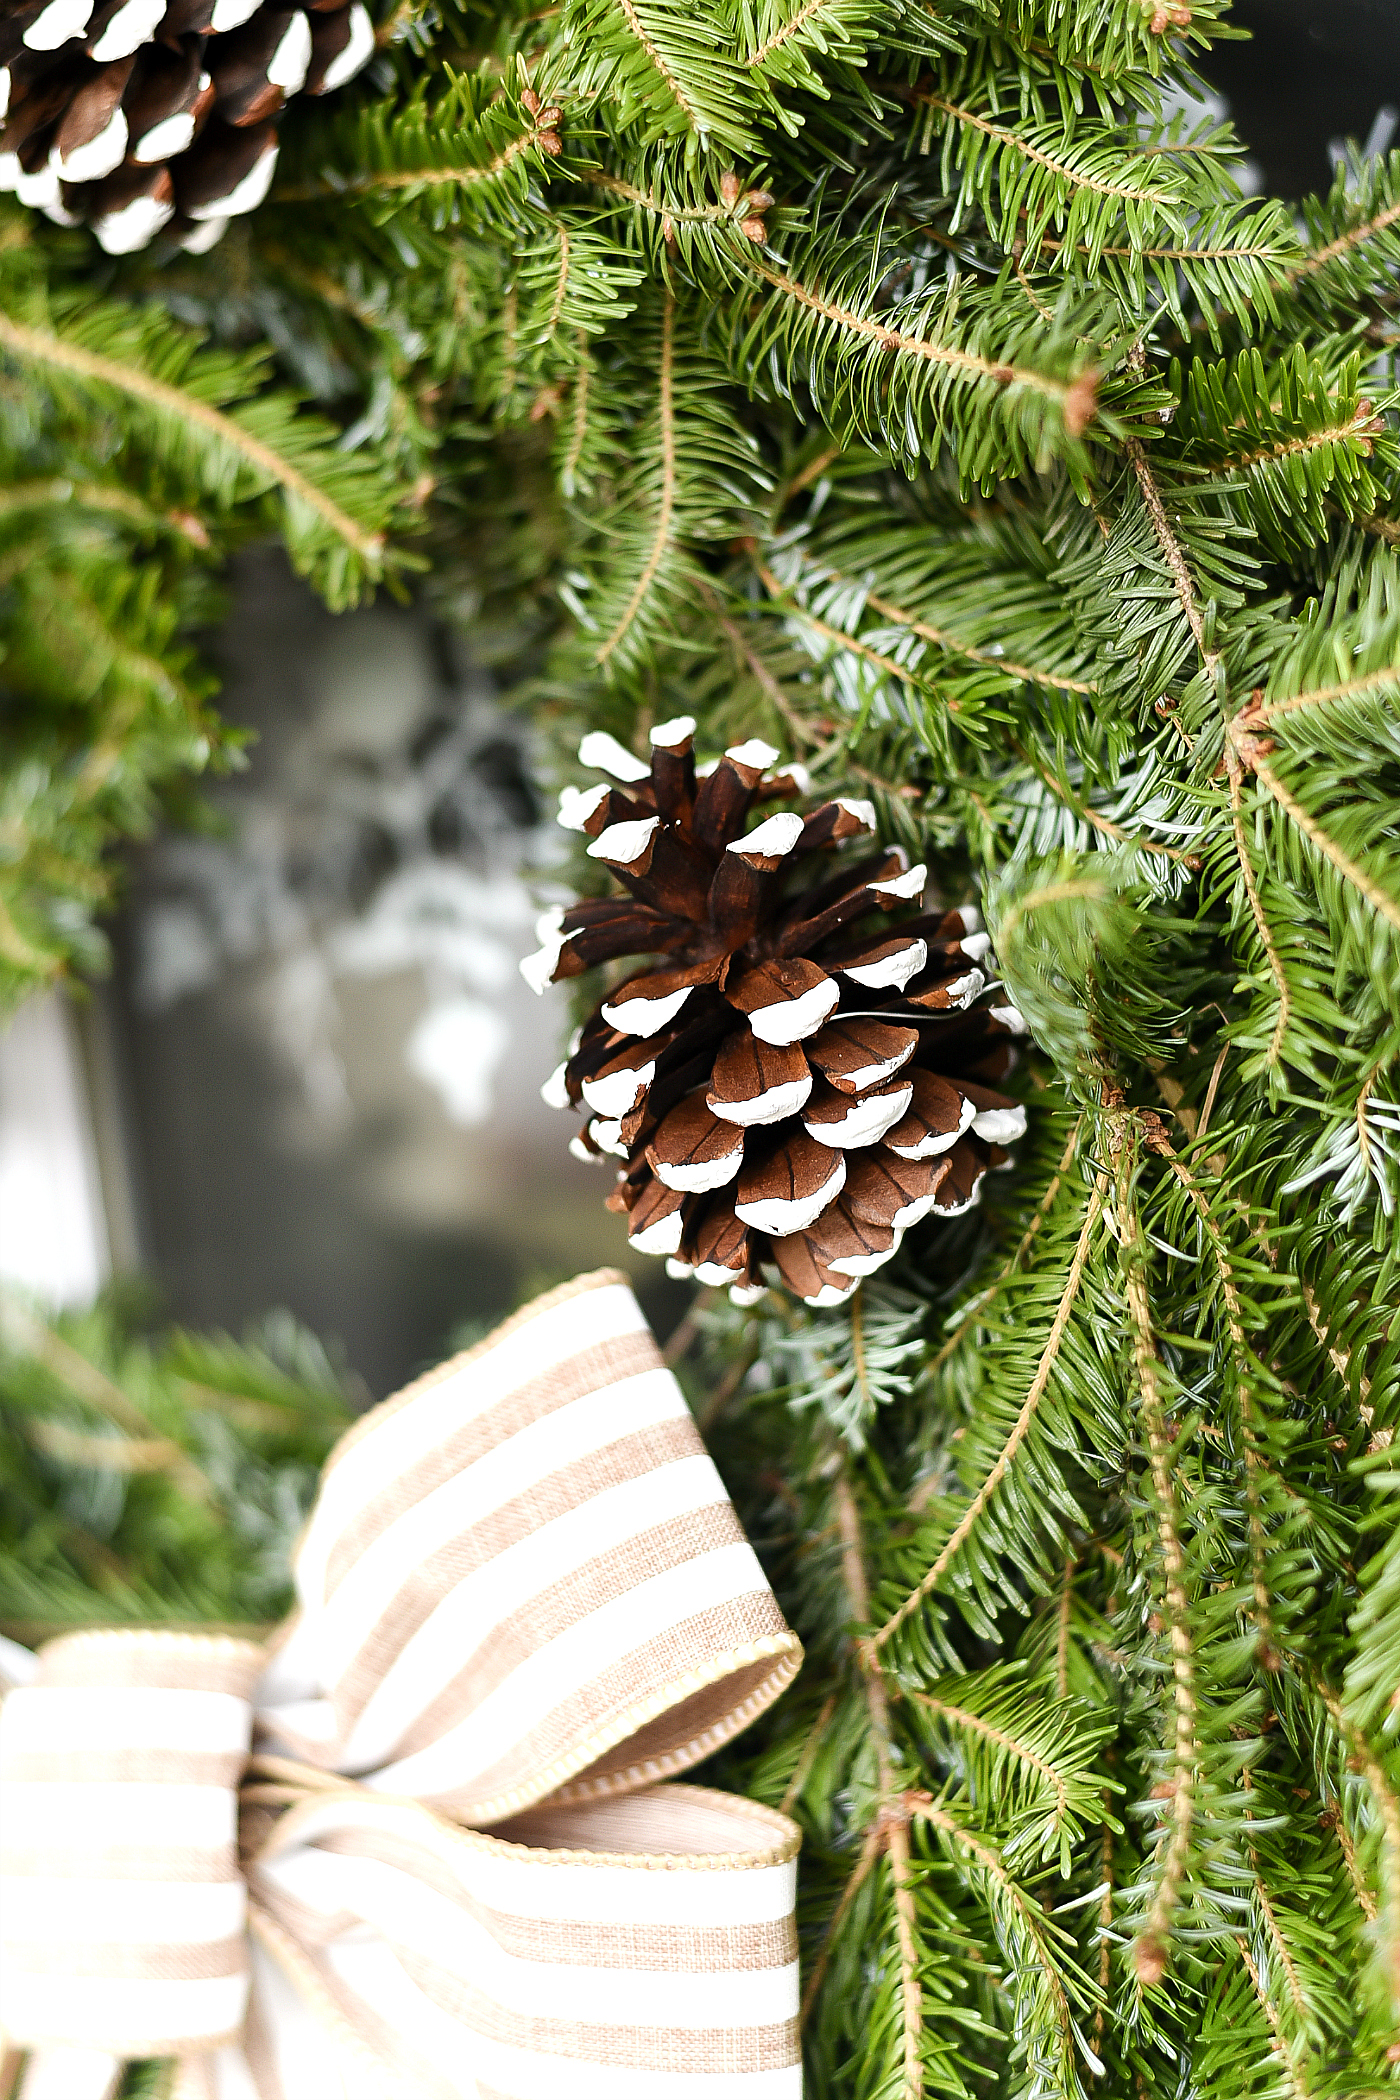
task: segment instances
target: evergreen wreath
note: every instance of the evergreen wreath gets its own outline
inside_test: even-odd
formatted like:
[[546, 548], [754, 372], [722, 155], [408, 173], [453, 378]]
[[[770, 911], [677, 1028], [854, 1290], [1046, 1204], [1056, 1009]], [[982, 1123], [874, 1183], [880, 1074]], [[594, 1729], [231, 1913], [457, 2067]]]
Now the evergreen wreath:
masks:
[[[814, 2097], [1357, 2096], [1400, 2082], [1400, 1543], [1393, 1523], [1400, 1018], [1400, 480], [1395, 379], [1400, 157], [1349, 165], [1298, 213], [1241, 194], [1230, 128], [1191, 118], [1195, 60], [1231, 29], [1225, 0], [570, 0], [548, 9], [400, 0], [370, 71], [326, 106], [290, 105], [272, 196], [206, 259], [161, 243], [119, 262], [7, 201], [0, 219], [0, 969], [11, 997], [98, 960], [111, 845], [236, 749], [190, 647], [228, 549], [269, 525], [335, 606], [418, 564], [443, 607], [511, 627], [534, 717], [557, 734], [561, 784], [582, 729], [640, 748], [653, 724], [692, 714], [707, 751], [762, 737], [804, 761], [820, 794], [859, 796], [954, 902], [975, 890], [1031, 1045], [1016, 1076], [1030, 1127], [980, 1211], [920, 1230], [841, 1306], [700, 1298], [672, 1347], [809, 1660], [797, 1687], [725, 1773], [803, 1820], [804, 2035]], [[3, 1492], [62, 1509], [78, 1459], [10, 1436]]]

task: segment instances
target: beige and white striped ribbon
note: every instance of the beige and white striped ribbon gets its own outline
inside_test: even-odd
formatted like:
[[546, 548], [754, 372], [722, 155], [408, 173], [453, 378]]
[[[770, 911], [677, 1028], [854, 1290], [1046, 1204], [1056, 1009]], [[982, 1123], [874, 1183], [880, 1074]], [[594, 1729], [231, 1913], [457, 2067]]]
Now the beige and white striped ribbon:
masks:
[[[486, 1340], [367, 1415], [333, 1453], [295, 1563], [298, 1612], [272, 1651], [193, 1635], [85, 1635], [50, 1644], [34, 1680], [0, 1707], [0, 2026], [31, 2057], [22, 2100], [88, 2100], [109, 2090], [121, 2058], [178, 2056], [184, 2100], [798, 2100], [794, 1825], [739, 1797], [668, 1782], [752, 1720], [791, 1680], [801, 1656], [624, 1278], [604, 1270], [547, 1295]], [[252, 1701], [258, 1729], [240, 1827], [246, 1881], [233, 1870], [234, 1785], [245, 1764]]]

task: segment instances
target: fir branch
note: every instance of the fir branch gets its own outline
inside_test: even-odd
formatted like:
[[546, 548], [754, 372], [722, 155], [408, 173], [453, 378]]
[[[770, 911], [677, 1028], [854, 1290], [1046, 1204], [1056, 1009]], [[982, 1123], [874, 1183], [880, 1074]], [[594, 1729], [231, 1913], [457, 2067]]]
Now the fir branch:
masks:
[[564, 426], [567, 434], [559, 466], [560, 487], [566, 498], [571, 499], [585, 487], [583, 463], [588, 446], [590, 431], [589, 413], [593, 365], [586, 338], [580, 330], [576, 346], [569, 416]]
[[94, 482], [76, 482], [64, 476], [11, 485], [0, 491], [0, 520], [7, 514], [67, 506], [117, 518], [143, 531], [170, 531], [178, 533], [198, 548], [209, 545], [209, 534], [198, 518], [185, 511], [161, 512], [124, 487]]
[[1260, 1443], [1256, 1412], [1261, 1402], [1257, 1388], [1263, 1374], [1246, 1336], [1243, 1308], [1230, 1256], [1218, 1222], [1197, 1180], [1175, 1151], [1155, 1118], [1145, 1115], [1141, 1118], [1147, 1144], [1164, 1162], [1190, 1198], [1212, 1256], [1226, 1312], [1227, 1329], [1233, 1352], [1234, 1384], [1240, 1411], [1254, 1618], [1265, 1666], [1276, 1666], [1278, 1633], [1267, 1576], [1268, 1544], [1264, 1529]]
[[185, 1454], [168, 1438], [116, 1438], [82, 1433], [57, 1422], [37, 1421], [23, 1424], [23, 1432], [35, 1448], [70, 1465], [101, 1468], [117, 1473], [159, 1472], [181, 1463]]
[[876, 1818], [866, 1829], [860, 1851], [836, 1905], [829, 1918], [807, 1976], [799, 2012], [799, 2028], [805, 2026], [813, 2008], [819, 1998], [833, 1950], [849, 1912], [876, 1863], [889, 1848], [889, 1824]]
[[1259, 1872], [1255, 1857], [1256, 1875], [1254, 1899], [1264, 1924], [1270, 1946], [1286, 1981], [1296, 2016], [1306, 2025], [1311, 2025], [1310, 2011], [1299, 1980], [1297, 1966], [1279, 1925], [1277, 1913]]
[[1078, 1563], [1077, 1556], [1068, 1553], [1065, 1560], [1063, 1579], [1055, 1617], [1055, 1679], [1057, 1695], [1063, 1700], [1069, 1696], [1069, 1653], [1073, 1611], [1073, 1582]]
[[713, 204], [679, 204], [636, 185], [600, 167], [590, 167], [580, 170], [580, 180], [672, 226], [697, 225], [728, 225], [734, 217], [733, 209], [722, 202]]
[[1191, 866], [1199, 866], [1198, 856], [1137, 834], [1092, 808], [1087, 802], [1075, 796], [1046, 764], [1017, 746], [1018, 754], [1024, 757], [1051, 792], [1087, 826], [1120, 844], [1130, 843], [1142, 851]]
[[[1082, 189], [1123, 202], [1174, 208], [1179, 201], [1169, 193], [1115, 180], [1094, 171], [1091, 165], [1079, 165], [1066, 154], [1055, 156], [1038, 147], [1024, 131], [1012, 131], [975, 112], [962, 108], [931, 92], [920, 98], [927, 106], [980, 133], [1010, 153], [1062, 179], [1070, 189]], [[1115, 141], [1115, 154], [1121, 159], [1121, 150]]]
[[1261, 692], [1252, 698], [1243, 727], [1270, 721], [1311, 708], [1331, 705], [1371, 695], [1392, 698], [1400, 693], [1400, 665], [1388, 665], [1356, 678], [1283, 697], [1267, 697]]
[[1219, 661], [1219, 652], [1212, 652], [1206, 643], [1204, 623], [1188, 561], [1170, 520], [1140, 440], [1129, 437], [1124, 447], [1132, 467], [1155, 535], [1171, 576], [1182, 611], [1208, 671]]
[[870, 1638], [871, 1653], [877, 1654], [940, 1585], [971, 1537], [1014, 1462], [1047, 1389], [1080, 1288], [1089, 1251], [1103, 1211], [1104, 1193], [1097, 1184], [1090, 1192], [1065, 1284], [1023, 1404], [992, 1466], [925, 1574]]
[[1265, 912], [1244, 829], [1243, 798], [1243, 769], [1233, 741], [1227, 738], [1226, 761], [1233, 841], [1238, 868], [1254, 923], [1277, 994], [1277, 1015], [1265, 1055], [1266, 1064], [1273, 1069], [1278, 1066], [1292, 1018], [1292, 992], [1273, 931]]
[[1016, 1761], [1028, 1771], [1044, 1779], [1051, 1789], [1054, 1798], [1056, 1820], [1062, 1820], [1068, 1812], [1068, 1788], [1063, 1774], [1051, 1763], [1037, 1754], [1034, 1747], [1004, 1728], [995, 1726], [988, 1719], [929, 1692], [915, 1691], [908, 1695], [925, 1710], [959, 1730], [965, 1730]]
[[[931, 1377], [951, 1357], [966, 1335], [979, 1321], [1008, 1280], [1021, 1266], [1057, 1198], [1065, 1177], [1078, 1151], [1083, 1118], [1076, 1118], [1070, 1130], [1062, 1156], [1035, 1208], [1018, 1245], [989, 1286], [977, 1295], [958, 1319], [951, 1332], [930, 1360], [926, 1375]], [[912, 1506], [920, 1507], [917, 1498]]]
[[1013, 1931], [1006, 1936], [1023, 1943], [1021, 1974], [1030, 1990], [1044, 1992], [1050, 2003], [1056, 2040], [1051, 2062], [1043, 2067], [1060, 2093], [1077, 2094], [1081, 2089], [1074, 2070], [1078, 2038], [1067, 1986], [1042, 1910], [1009, 1872], [997, 1847], [963, 1824], [928, 1794], [915, 1793], [905, 1796], [911, 1818], [937, 1831], [981, 1873]]
[[598, 645], [594, 659], [600, 668], [605, 667], [631, 629], [670, 548], [675, 507], [676, 449], [674, 394], [674, 299], [668, 290], [663, 301], [660, 350], [657, 377], [660, 472], [653, 540], [632, 590], [610, 634]]
[[[917, 691], [923, 684], [914, 671], [896, 659], [816, 615], [794, 600], [793, 594], [767, 565], [759, 564], [757, 573], [770, 597], [785, 604], [788, 615], [801, 630], [809, 630], [812, 635], [835, 650], [869, 665], [879, 674]], [[955, 699], [945, 699], [944, 704], [957, 712], [961, 704]]]
[[634, 0], [617, 0], [620, 11], [629, 28], [677, 104], [691, 130], [699, 132], [706, 128], [700, 121], [697, 111], [678, 80], [676, 71], [659, 48], [657, 39], [649, 33], [640, 16]]
[[508, 139], [504, 145], [480, 165], [428, 161], [417, 166], [370, 169], [356, 174], [328, 176], [313, 184], [289, 185], [276, 191], [274, 202], [286, 205], [306, 204], [331, 198], [391, 197], [397, 193], [418, 193], [426, 190], [453, 189], [469, 193], [479, 188], [487, 192], [500, 183], [527, 151], [538, 146], [538, 138], [527, 130]]
[[1379, 1915], [1375, 1899], [1361, 1872], [1354, 1843], [1348, 1828], [1339, 1802], [1331, 1812], [1330, 1826], [1337, 1840], [1354, 1893], [1357, 1904], [1368, 1925], [1375, 1926]]
[[1102, 2055], [1106, 2022], [1106, 2002], [1112, 1974], [1112, 1935], [1114, 1923], [1114, 1830], [1106, 1819], [1101, 1828], [1101, 1880], [1103, 1891], [1099, 1911], [1099, 1958], [1098, 1981], [1100, 2003], [1095, 2016], [1095, 2053]]
[[[798, 98], [809, 96], [826, 103], [836, 97], [865, 106], [872, 115], [879, 108], [873, 93], [861, 91], [859, 72], [871, 47], [878, 49], [904, 21], [904, 9], [894, 0], [796, 0], [740, 0], [739, 45], [743, 67], [763, 86], [770, 115], [791, 138], [801, 134], [805, 113]], [[930, 22], [934, 40], [940, 31]]]
[[805, 1782], [820, 1751], [825, 1733], [837, 1709], [838, 1695], [836, 1691], [831, 1691], [812, 1725], [802, 1745], [790, 1781], [778, 1806], [783, 1813], [789, 1813], [800, 1798]]
[[928, 622], [870, 587], [870, 580], [857, 580], [826, 559], [804, 561], [795, 571], [794, 581], [810, 573], [819, 584], [843, 587], [886, 621], [905, 628], [939, 648], [1012, 679], [1046, 686], [1059, 691], [1091, 694], [1096, 690], [1091, 683], [1022, 664], [1000, 652], [975, 646]]
[[790, 704], [782, 687], [736, 623], [726, 618], [718, 622], [719, 630], [730, 643], [792, 735], [798, 750], [810, 750], [818, 741], [816, 734]]
[[[0, 1344], [0, 1618], [15, 1637], [31, 1640], [94, 1624], [215, 1625], [260, 1637], [290, 1598], [289, 1553], [307, 1512], [322, 1461], [349, 1419], [345, 1388], [323, 1351], [284, 1315], [241, 1346], [224, 1337], [133, 1336], [102, 1302], [87, 1313], [43, 1317], [6, 1292]], [[133, 1442], [139, 1451], [170, 1447], [160, 1465], [127, 1466]], [[121, 1430], [118, 1438], [91, 1433], [92, 1416]], [[64, 1506], [82, 1510], [83, 1523], [60, 1518]], [[192, 1385], [181, 1373], [197, 1367], [206, 1382]]]
[[1300, 458], [1349, 440], [1368, 444], [1378, 426], [1370, 403], [1365, 403], [1342, 421], [1245, 450], [1231, 453], [1218, 463], [1219, 471], [1228, 474], [1270, 461], [1294, 457]]
[[1310, 2090], [1306, 2078], [1291, 2049], [1282, 2021], [1264, 1984], [1258, 1967], [1243, 1936], [1236, 1936], [1236, 1945], [1258, 2003], [1266, 2018], [1274, 2038], [1275, 2050], [1287, 2077], [1290, 2100], [1306, 2100]]
[[730, 22], [718, 8], [675, 0], [567, 0], [564, 32], [575, 53], [577, 92], [612, 99], [623, 127], [635, 126], [642, 144], [675, 141], [689, 157], [714, 151], [746, 156], [755, 150], [750, 79], [735, 51]]
[[1288, 272], [1290, 282], [1296, 283], [1324, 270], [1328, 264], [1377, 239], [1400, 221], [1400, 201], [1360, 220], [1322, 245], [1308, 251]]
[[[300, 462], [292, 445], [274, 443], [258, 435], [249, 409], [227, 412], [189, 386], [171, 385], [136, 359], [124, 360], [96, 350], [72, 336], [24, 324], [0, 313], [0, 349], [45, 373], [123, 397], [161, 424], [187, 432], [214, 462], [227, 462], [249, 477], [254, 488], [273, 486], [281, 491], [294, 521], [299, 512], [314, 518], [368, 576], [378, 576], [384, 568], [386, 544], [383, 530], [370, 530], [332, 494], [324, 468], [314, 467], [315, 452], [304, 446]], [[355, 568], [339, 566], [332, 589], [338, 598], [355, 591]], [[83, 333], [101, 332], [104, 316], [95, 311], [83, 317]], [[358, 469], [342, 460], [335, 463], [339, 479], [355, 478]], [[277, 434], [291, 436], [291, 425], [284, 419]], [[293, 530], [293, 546], [300, 536]]]
[[1125, 1263], [1124, 1288], [1159, 1544], [1161, 1586], [1166, 1630], [1170, 1647], [1175, 1725], [1172, 1750], [1168, 1831], [1160, 1856], [1154, 1863], [1155, 1891], [1134, 1947], [1137, 1976], [1148, 1988], [1160, 1982], [1167, 1969], [1173, 1927], [1194, 1842], [1201, 1758], [1198, 1724], [1197, 1668], [1192, 1642], [1172, 1445], [1161, 1395], [1160, 1370], [1146, 1278], [1146, 1244], [1134, 1201], [1132, 1142], [1119, 1117], [1111, 1142], [1117, 1173], [1116, 1225]]
[[[890, 1866], [900, 1966], [900, 2006], [904, 2077], [904, 2100], [923, 2100], [922, 2057], [923, 2006], [919, 1978], [918, 1942], [907, 1816], [895, 1786], [888, 1701], [881, 1671], [871, 1646], [861, 1640], [856, 1650], [872, 1727], [879, 1778], [880, 1799], [872, 1832], [882, 1835]], [[844, 1461], [834, 1483], [834, 1498], [844, 1581], [853, 1618], [863, 1626], [870, 1622], [870, 1602], [863, 1540], [859, 1514]]]
[[1096, 412], [1095, 375], [1088, 371], [1067, 383], [1034, 368], [964, 349], [893, 325], [890, 320], [864, 313], [823, 293], [820, 288], [756, 258], [748, 263], [751, 274], [819, 321], [871, 347], [920, 360], [944, 370], [960, 383], [990, 382], [998, 386], [1028, 390], [1056, 406], [1071, 439], [1081, 437]]
[[751, 68], [760, 69], [772, 54], [795, 37], [799, 37], [813, 18], [826, 6], [830, 5], [830, 0], [803, 0], [795, 12], [785, 19], [775, 20], [761, 43], [745, 54], [744, 63]]
[[[102, 1461], [118, 1470], [167, 1470], [183, 1495], [200, 1504], [209, 1500], [209, 1481], [177, 1444], [160, 1435], [148, 1415], [135, 1405], [124, 1389], [9, 1290], [0, 1294], [0, 1330], [9, 1349], [23, 1351], [79, 1400], [123, 1431], [127, 1442], [105, 1454]], [[42, 1432], [62, 1431], [62, 1424], [32, 1424]], [[123, 1462], [123, 1447], [129, 1459], [132, 1451], [142, 1454], [141, 1461]], [[70, 1463], [91, 1463], [91, 1456], [79, 1458], [66, 1454]], [[82, 1438], [84, 1446], [95, 1440]]]
[[1260, 743], [1236, 717], [1228, 726], [1229, 739], [1262, 786], [1313, 847], [1379, 915], [1400, 932], [1400, 899], [1357, 862], [1289, 790], [1265, 757]]
[[140, 370], [116, 362], [45, 331], [26, 328], [0, 314], [0, 345], [24, 360], [122, 392], [138, 403], [193, 425], [242, 457], [252, 469], [318, 513], [331, 530], [371, 564], [380, 561], [384, 546], [383, 534], [369, 535], [303, 473], [295, 469], [271, 447], [258, 441], [232, 418]]

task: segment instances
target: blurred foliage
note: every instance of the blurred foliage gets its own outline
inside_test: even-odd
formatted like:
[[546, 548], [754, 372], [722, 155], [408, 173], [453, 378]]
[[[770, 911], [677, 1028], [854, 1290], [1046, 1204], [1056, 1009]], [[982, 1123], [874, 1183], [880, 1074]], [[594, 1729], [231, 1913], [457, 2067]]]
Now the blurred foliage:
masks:
[[268, 1630], [290, 1605], [289, 1550], [308, 1512], [322, 1463], [365, 1395], [318, 1341], [287, 1314], [273, 1314], [241, 1341], [174, 1330], [148, 1334], [118, 1291], [86, 1313], [47, 1317], [8, 1289], [0, 1300], [0, 1630], [30, 1645], [73, 1626], [220, 1622], [230, 1628]]

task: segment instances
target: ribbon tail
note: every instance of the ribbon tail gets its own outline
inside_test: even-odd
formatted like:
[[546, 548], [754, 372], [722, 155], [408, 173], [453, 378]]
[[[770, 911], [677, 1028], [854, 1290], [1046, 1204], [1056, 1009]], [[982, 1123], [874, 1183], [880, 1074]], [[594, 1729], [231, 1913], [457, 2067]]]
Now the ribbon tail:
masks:
[[102, 2050], [68, 2046], [50, 2046], [37, 2049], [29, 2055], [16, 2100], [111, 2100], [117, 2091], [125, 2066], [122, 2058]]

